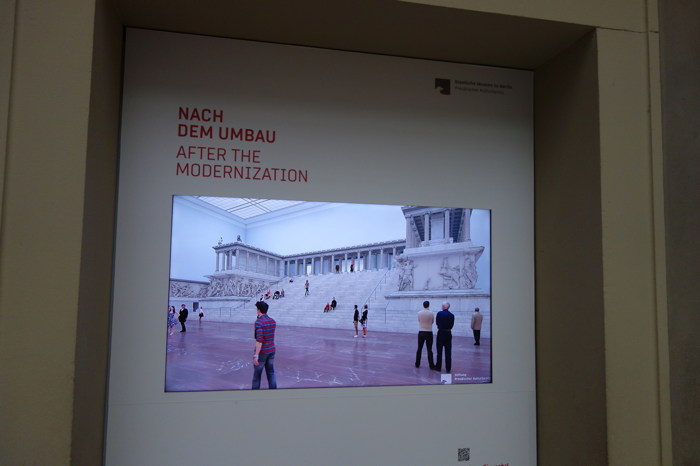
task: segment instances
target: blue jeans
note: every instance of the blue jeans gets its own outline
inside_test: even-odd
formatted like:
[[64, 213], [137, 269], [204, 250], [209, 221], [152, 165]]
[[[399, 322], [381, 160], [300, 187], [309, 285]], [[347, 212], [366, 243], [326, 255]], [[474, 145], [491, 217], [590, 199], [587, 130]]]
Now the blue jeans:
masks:
[[254, 374], [252, 384], [252, 389], [258, 389], [260, 388], [262, 372], [264, 367], [266, 373], [269, 389], [276, 389], [277, 387], [273, 363], [274, 363], [275, 352], [270, 352], [272, 353], [259, 354], [258, 361], [258, 365], [254, 366]]

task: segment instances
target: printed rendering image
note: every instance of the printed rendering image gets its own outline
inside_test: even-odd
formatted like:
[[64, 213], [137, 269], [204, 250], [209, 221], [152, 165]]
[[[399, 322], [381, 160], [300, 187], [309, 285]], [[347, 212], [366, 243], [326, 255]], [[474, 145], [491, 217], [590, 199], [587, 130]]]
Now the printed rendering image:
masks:
[[463, 208], [383, 205], [194, 196], [173, 196], [169, 300], [163, 305], [164, 329], [167, 333], [166, 391], [234, 390], [258, 388], [302, 388], [491, 383], [491, 280], [490, 210]]

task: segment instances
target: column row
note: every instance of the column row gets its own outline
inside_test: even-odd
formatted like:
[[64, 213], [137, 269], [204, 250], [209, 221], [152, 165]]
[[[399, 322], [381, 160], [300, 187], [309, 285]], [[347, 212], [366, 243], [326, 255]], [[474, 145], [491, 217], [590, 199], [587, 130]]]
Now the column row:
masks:
[[220, 272], [230, 270], [241, 270], [258, 273], [276, 276], [280, 276], [281, 272], [282, 260], [245, 249], [236, 248], [228, 250], [216, 251], [216, 272]]
[[284, 274], [289, 276], [310, 275], [317, 275], [333, 273], [350, 273], [369, 270], [391, 269], [393, 258], [402, 251], [403, 247], [393, 247], [389, 249], [373, 249], [353, 251], [323, 255], [315, 255], [293, 259], [284, 260]]

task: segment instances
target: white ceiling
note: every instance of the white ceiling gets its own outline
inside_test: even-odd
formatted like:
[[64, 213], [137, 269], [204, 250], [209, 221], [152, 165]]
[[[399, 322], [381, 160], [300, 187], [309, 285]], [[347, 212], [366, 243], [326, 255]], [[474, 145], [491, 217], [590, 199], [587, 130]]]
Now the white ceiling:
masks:
[[193, 196], [196, 198], [211, 205], [226, 211], [240, 218], [247, 219], [277, 211], [303, 203], [303, 201], [293, 201], [269, 199], [234, 198], [199, 196]]

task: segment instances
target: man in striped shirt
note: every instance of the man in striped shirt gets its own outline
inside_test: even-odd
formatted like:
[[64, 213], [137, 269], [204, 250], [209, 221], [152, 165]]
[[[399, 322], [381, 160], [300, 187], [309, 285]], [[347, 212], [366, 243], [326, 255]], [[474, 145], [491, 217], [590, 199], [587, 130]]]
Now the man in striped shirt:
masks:
[[276, 326], [276, 322], [267, 315], [268, 309], [268, 304], [262, 301], [256, 303], [257, 315], [257, 319], [255, 323], [255, 346], [253, 362], [254, 368], [254, 374], [252, 384], [252, 389], [260, 389], [262, 370], [265, 369], [269, 389], [276, 389], [277, 387], [274, 369], [274, 361], [275, 351], [274, 338]]

